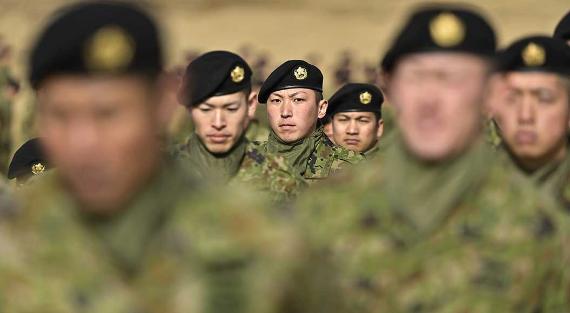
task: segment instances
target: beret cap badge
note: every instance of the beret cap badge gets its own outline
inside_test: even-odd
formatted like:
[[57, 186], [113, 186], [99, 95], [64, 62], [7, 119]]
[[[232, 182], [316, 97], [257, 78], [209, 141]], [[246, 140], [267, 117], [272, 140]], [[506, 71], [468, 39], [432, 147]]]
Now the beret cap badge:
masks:
[[231, 78], [234, 83], [238, 83], [242, 81], [245, 77], [245, 71], [243, 67], [237, 66], [231, 71], [230, 75], [231, 77]]
[[372, 100], [372, 94], [367, 91], [363, 91], [365, 92], [360, 93], [359, 98], [361, 103], [367, 105], [365, 104], [369, 104]]
[[308, 72], [306, 68], [299, 66], [294, 71], [294, 75], [297, 80], [303, 80], [307, 78], [308, 76]]
[[42, 163], [38, 162], [38, 163], [33, 164], [31, 168], [33, 174], [36, 175], [37, 175], [45, 171], [45, 167]]
[[122, 71], [129, 66], [133, 59], [135, 50], [135, 43], [129, 34], [119, 26], [111, 25], [102, 28], [96, 32], [87, 44], [84, 57], [87, 68], [92, 71], [99, 72], [109, 72], [113, 73]]
[[465, 27], [462, 21], [455, 15], [451, 13], [444, 12], [435, 17], [430, 23], [429, 26], [430, 34], [434, 42], [438, 45], [442, 47], [447, 48], [455, 46], [459, 44], [464, 40], [465, 36]]
[[525, 48], [522, 52], [521, 55], [525, 65], [528, 66], [540, 66], [544, 64], [546, 60], [546, 57], [544, 48], [537, 44], [531, 41]]

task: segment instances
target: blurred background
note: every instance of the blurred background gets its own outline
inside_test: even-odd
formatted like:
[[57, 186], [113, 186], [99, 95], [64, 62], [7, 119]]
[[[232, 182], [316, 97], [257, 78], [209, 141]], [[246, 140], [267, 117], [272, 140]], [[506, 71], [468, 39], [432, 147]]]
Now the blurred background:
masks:
[[[325, 96], [330, 96], [340, 85], [349, 81], [377, 83], [379, 60], [394, 34], [413, 7], [427, 1], [407, 0], [227, 0], [145, 0], [136, 2], [146, 5], [161, 25], [167, 49], [166, 62], [171, 79], [176, 81], [187, 63], [199, 54], [209, 50], [222, 49], [236, 52], [246, 59], [255, 71], [255, 80], [258, 84], [278, 65], [287, 59], [302, 58], [318, 66], [323, 70], [325, 78]], [[34, 136], [33, 119], [34, 97], [26, 82], [26, 65], [30, 46], [52, 13], [61, 6], [74, 1], [54, 0], [0, 0], [0, 169], [4, 171], [5, 166], [13, 152], [27, 139]], [[570, 8], [570, 0], [478, 0], [460, 2], [479, 8], [490, 20], [495, 27], [502, 46], [523, 35], [540, 33], [551, 34], [558, 21]], [[170, 131], [174, 134], [184, 134], [188, 121], [184, 111], [181, 107]], [[263, 119], [263, 107], [259, 116]]]

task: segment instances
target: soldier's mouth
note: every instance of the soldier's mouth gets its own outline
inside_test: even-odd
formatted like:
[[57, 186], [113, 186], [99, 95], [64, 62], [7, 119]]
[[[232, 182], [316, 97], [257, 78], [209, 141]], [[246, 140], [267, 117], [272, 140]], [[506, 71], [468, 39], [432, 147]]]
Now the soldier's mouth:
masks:
[[296, 125], [294, 124], [280, 124], [278, 127], [281, 129], [286, 130], [290, 130], [296, 127]]

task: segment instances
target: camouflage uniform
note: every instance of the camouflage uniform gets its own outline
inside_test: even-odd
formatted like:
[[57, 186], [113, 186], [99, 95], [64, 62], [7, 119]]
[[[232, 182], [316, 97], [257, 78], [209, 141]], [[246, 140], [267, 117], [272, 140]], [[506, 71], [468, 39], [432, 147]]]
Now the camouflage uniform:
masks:
[[363, 153], [363, 154], [367, 160], [373, 159], [376, 158], [381, 151], [380, 144], [380, 142], [379, 141], [376, 145], [367, 151]]
[[492, 151], [482, 142], [460, 157], [443, 165], [425, 164], [415, 159], [406, 152], [399, 139], [379, 157], [318, 187], [299, 201], [299, 211], [303, 214], [314, 245], [324, 254], [330, 256], [339, 268], [340, 279], [350, 304], [350, 312], [514, 312], [563, 311], [569, 309], [564, 302], [570, 294], [561, 294], [557, 279], [569, 270], [562, 267], [561, 248], [568, 231], [566, 216], [546, 199], [534, 192], [532, 187], [494, 161]]
[[[278, 312], [278, 307], [307, 312], [335, 311], [337, 295], [327, 293], [334, 285], [308, 254], [285, 212], [270, 209], [261, 196], [240, 187], [207, 189], [182, 176], [180, 167], [165, 168], [122, 212], [109, 217], [91, 216], [80, 211], [71, 196], [63, 190], [54, 174], [25, 191], [24, 199], [30, 200], [21, 210], [1, 208], [0, 222], [0, 312], [45, 312], [49, 313], [84, 312], [114, 313], [129, 312]], [[319, 288], [323, 293], [312, 292], [310, 288]]]
[[[263, 151], [260, 147], [258, 143], [248, 141], [244, 138], [243, 142], [237, 144], [245, 146], [242, 151], [236, 151], [238, 155], [235, 169], [223, 170], [222, 175], [232, 183], [236, 182], [250, 184], [253, 189], [267, 193], [275, 201], [279, 202], [285, 200], [290, 200], [297, 196], [301, 190], [306, 186], [301, 177], [295, 175], [293, 171], [286, 163], [283, 158]], [[210, 158], [215, 158], [203, 147], [197, 147], [197, 145], [192, 143], [192, 140], [199, 140], [195, 134], [184, 144], [176, 147], [171, 150], [175, 158], [187, 163], [186, 165], [190, 171], [197, 172], [198, 177], [207, 178], [212, 178], [211, 168], [194, 169], [190, 167], [202, 166], [194, 161], [191, 149], [200, 149], [199, 153], [208, 154], [203, 157]]]
[[[321, 126], [311, 136], [314, 140], [306, 147], [307, 155], [307, 162], [298, 166], [293, 166], [302, 177], [310, 184], [327, 178], [345, 167], [356, 164], [364, 160], [364, 156], [358, 152], [352, 151], [340, 146], [335, 145], [326, 137]], [[278, 151], [274, 151], [275, 149], [270, 148], [271, 144], [268, 142], [264, 142], [259, 145], [263, 150], [280, 155], [285, 155]], [[293, 164], [294, 160], [289, 160], [289, 164]], [[269, 140], [273, 140], [271, 134]], [[280, 145], [286, 146], [285, 143]]]

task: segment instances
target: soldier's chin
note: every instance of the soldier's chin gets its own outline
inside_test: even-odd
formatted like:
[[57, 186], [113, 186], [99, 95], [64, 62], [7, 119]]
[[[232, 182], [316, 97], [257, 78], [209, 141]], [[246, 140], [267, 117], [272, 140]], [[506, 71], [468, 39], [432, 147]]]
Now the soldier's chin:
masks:
[[278, 133], [279, 138], [284, 142], [289, 143], [291, 143], [299, 140], [303, 138], [302, 137], [298, 132], [282, 132]]
[[222, 154], [226, 153], [230, 150], [232, 146], [231, 143], [227, 142], [223, 142], [225, 143], [210, 143], [206, 144], [207, 149], [213, 154]]

